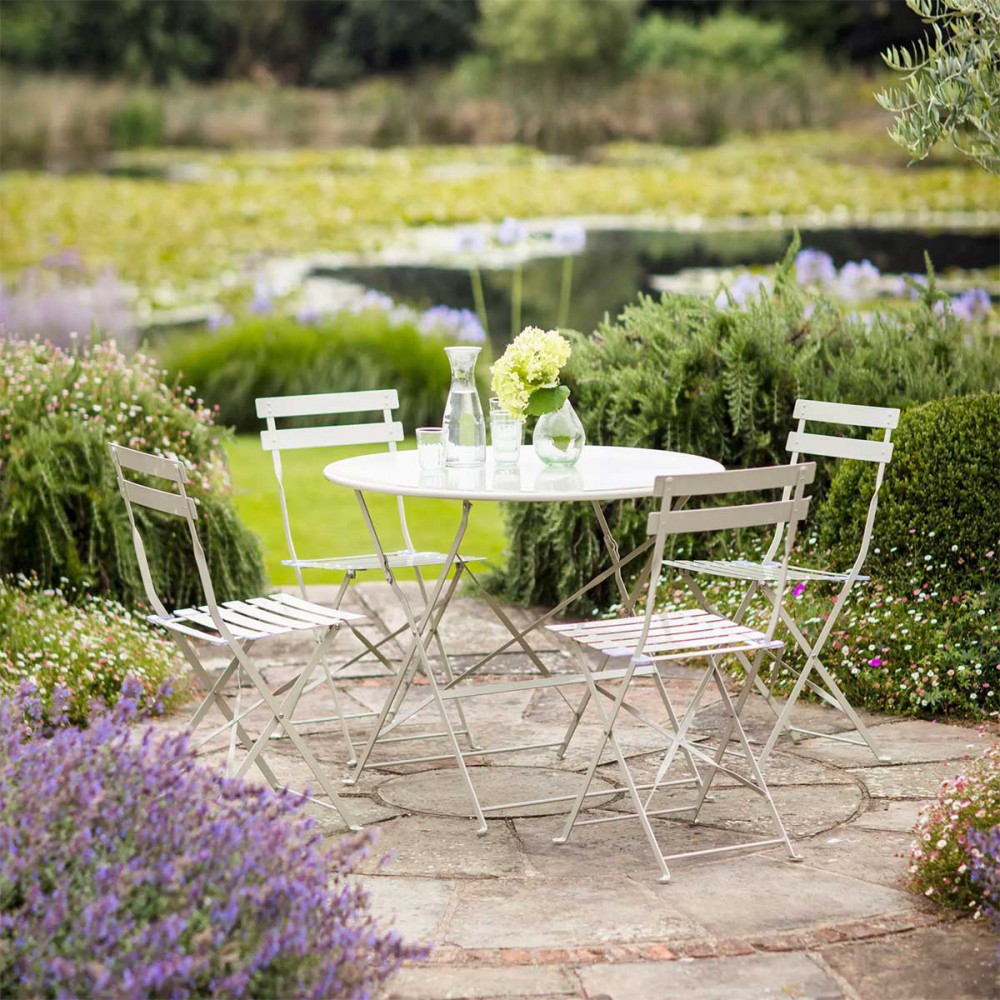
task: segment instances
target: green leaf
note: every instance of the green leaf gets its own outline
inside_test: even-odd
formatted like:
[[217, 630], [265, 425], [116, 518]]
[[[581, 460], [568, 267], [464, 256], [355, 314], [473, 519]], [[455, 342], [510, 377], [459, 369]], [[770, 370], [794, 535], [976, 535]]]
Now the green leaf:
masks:
[[529, 399], [526, 409], [526, 414], [537, 416], [558, 411], [570, 394], [568, 386], [557, 386], [545, 387], [534, 390]]

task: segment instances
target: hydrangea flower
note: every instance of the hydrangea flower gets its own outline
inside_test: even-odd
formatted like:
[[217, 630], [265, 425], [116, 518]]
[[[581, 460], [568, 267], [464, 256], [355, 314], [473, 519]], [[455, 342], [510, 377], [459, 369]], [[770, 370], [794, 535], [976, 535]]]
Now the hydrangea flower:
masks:
[[492, 367], [492, 390], [508, 413], [524, 418], [532, 394], [538, 389], [558, 386], [560, 372], [570, 357], [571, 348], [567, 339], [554, 330], [545, 331], [534, 327], [526, 327], [512, 342], [501, 357]]

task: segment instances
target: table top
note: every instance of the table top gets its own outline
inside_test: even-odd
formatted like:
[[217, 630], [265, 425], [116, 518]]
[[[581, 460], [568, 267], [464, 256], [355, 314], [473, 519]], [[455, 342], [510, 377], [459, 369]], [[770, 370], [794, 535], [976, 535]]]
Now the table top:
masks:
[[359, 491], [405, 496], [480, 501], [541, 502], [611, 500], [651, 497], [656, 477], [721, 471], [725, 468], [714, 460], [694, 455], [647, 449], [587, 445], [576, 466], [566, 468], [546, 467], [530, 447], [522, 447], [519, 466], [495, 467], [488, 449], [485, 467], [420, 470], [416, 451], [382, 452], [340, 460], [325, 466], [324, 475], [330, 482]]

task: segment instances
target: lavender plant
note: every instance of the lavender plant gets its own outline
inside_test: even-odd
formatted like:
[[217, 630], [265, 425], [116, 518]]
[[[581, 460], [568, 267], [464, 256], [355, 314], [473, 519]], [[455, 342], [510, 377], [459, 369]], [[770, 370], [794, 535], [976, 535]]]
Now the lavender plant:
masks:
[[[329, 848], [290, 792], [274, 793], [197, 765], [186, 735], [162, 735], [149, 728], [136, 740], [132, 728], [142, 685], [130, 680], [115, 711], [94, 714], [88, 730], [62, 729], [48, 737], [37, 720], [42, 709], [32, 686], [0, 702], [0, 995], [7, 997], [104, 997], [128, 1000], [152, 997], [267, 997], [359, 1000], [371, 997], [402, 962], [423, 954], [374, 922], [362, 887], [348, 875], [368, 848], [369, 837], [346, 838]], [[54, 694], [56, 709], [67, 706], [69, 693], [61, 687]]]
[[969, 868], [970, 882], [982, 894], [984, 915], [989, 919], [995, 930], [1000, 934], [1000, 822], [987, 830], [970, 829], [967, 837], [970, 854]]

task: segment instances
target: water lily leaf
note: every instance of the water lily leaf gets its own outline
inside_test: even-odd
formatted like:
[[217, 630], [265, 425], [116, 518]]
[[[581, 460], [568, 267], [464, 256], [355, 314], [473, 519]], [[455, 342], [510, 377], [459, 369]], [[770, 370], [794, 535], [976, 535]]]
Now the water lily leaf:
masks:
[[527, 414], [536, 416], [557, 411], [561, 408], [563, 404], [570, 394], [569, 387], [561, 386], [545, 387], [534, 390], [528, 401], [526, 409]]

